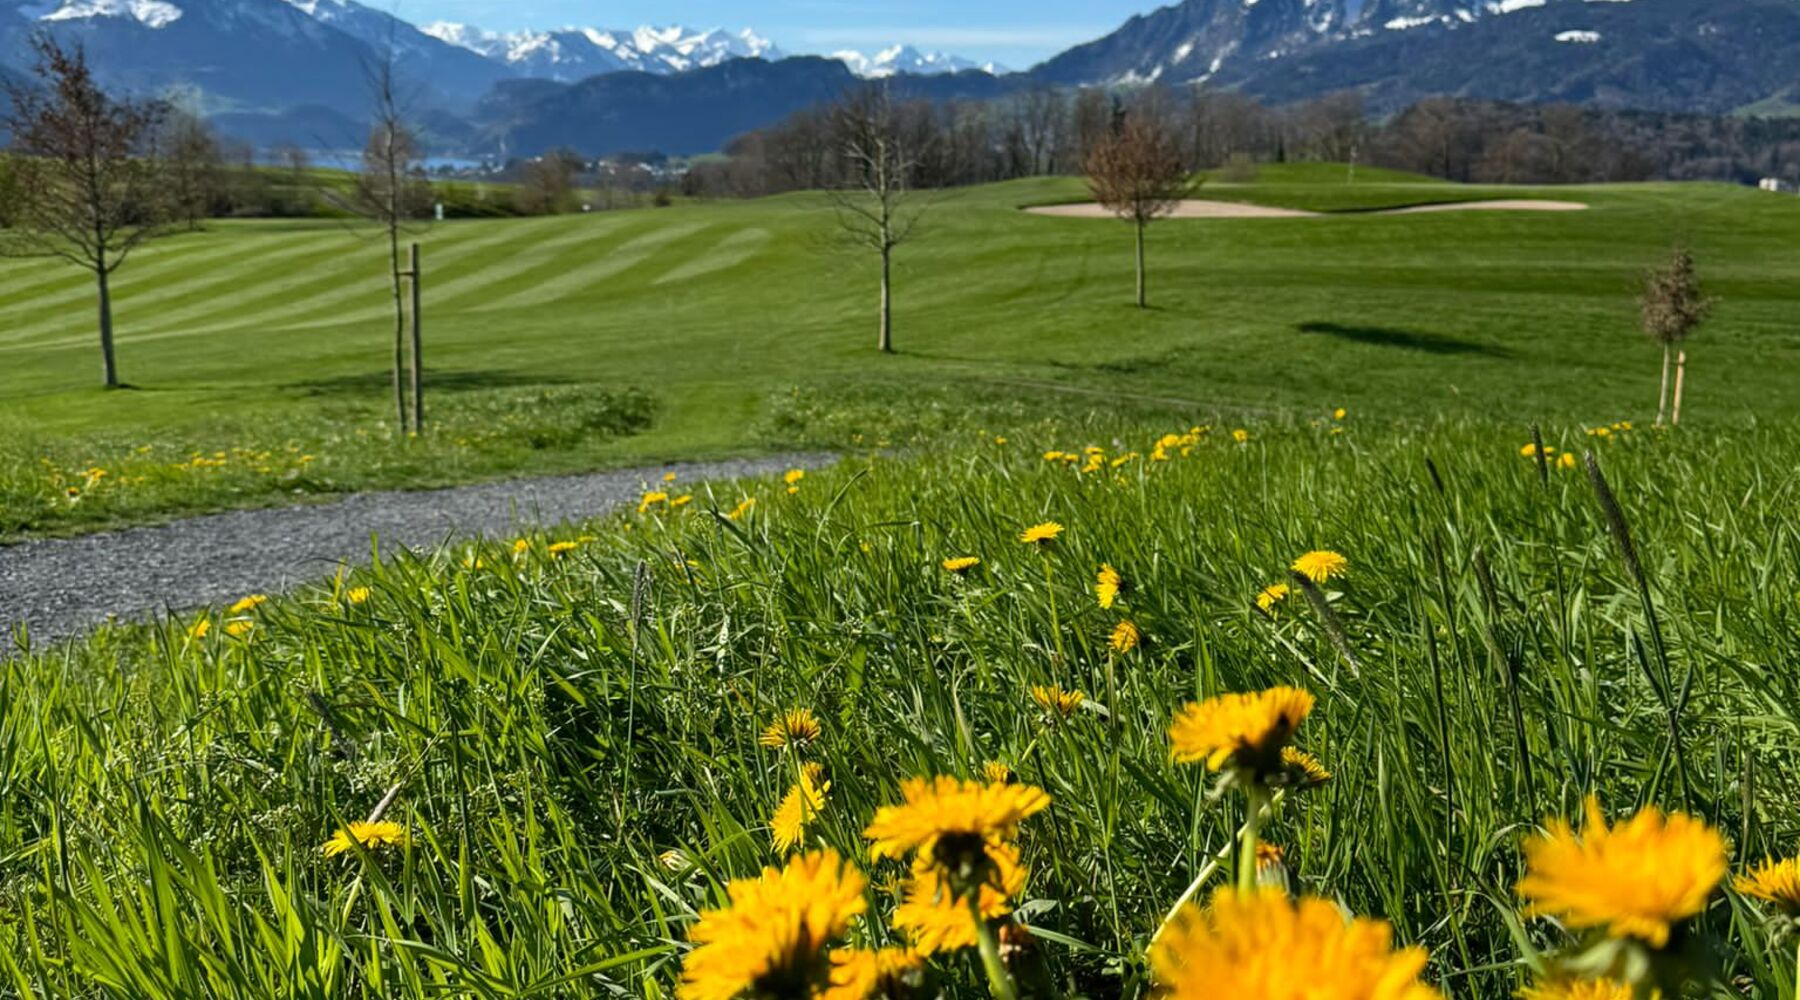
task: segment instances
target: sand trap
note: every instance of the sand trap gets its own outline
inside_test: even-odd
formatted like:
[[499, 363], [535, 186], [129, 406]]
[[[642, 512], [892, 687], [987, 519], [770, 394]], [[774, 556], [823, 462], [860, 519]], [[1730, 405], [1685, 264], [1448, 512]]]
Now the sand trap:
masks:
[[[1213, 200], [1183, 200], [1168, 217], [1195, 219], [1313, 218], [1334, 215], [1388, 215], [1467, 211], [1537, 211], [1558, 212], [1587, 210], [1588, 204], [1566, 201], [1509, 199], [1442, 203], [1360, 212], [1323, 213]], [[1113, 213], [1096, 203], [1085, 203], [1027, 207], [1025, 211], [1033, 214], [1070, 218], [1114, 218]]]

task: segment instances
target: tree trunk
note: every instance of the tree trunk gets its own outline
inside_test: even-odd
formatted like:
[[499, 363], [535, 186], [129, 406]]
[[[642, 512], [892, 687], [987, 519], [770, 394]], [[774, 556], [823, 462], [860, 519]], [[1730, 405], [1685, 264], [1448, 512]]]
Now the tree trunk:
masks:
[[1139, 219], [1135, 224], [1136, 276], [1136, 304], [1138, 308], [1143, 309], [1147, 308], [1147, 284], [1145, 254], [1145, 223]]
[[404, 376], [406, 335], [404, 306], [397, 229], [390, 225], [390, 272], [395, 320], [393, 350], [392, 384], [398, 421], [397, 432], [402, 437], [406, 436], [408, 428], [408, 412]]
[[1678, 353], [1674, 389], [1673, 402], [1671, 414], [1671, 426], [1679, 424], [1685, 376], [1685, 365], [1686, 359], [1685, 350]]
[[414, 242], [411, 246], [410, 268], [411, 286], [411, 332], [410, 351], [413, 428], [416, 433], [422, 433], [424, 424], [422, 345], [422, 282], [421, 247]]
[[104, 263], [97, 269], [99, 330], [103, 364], [104, 386], [109, 389], [118, 388], [120, 384], [115, 358], [113, 321], [109, 272]]
[[1663, 425], [1667, 411], [1671, 362], [1671, 345], [1664, 344], [1662, 372], [1660, 383], [1658, 412], [1656, 422], [1658, 426]]
[[893, 353], [891, 326], [892, 297], [891, 292], [891, 248], [884, 247], [881, 252], [879, 348], [882, 353]]

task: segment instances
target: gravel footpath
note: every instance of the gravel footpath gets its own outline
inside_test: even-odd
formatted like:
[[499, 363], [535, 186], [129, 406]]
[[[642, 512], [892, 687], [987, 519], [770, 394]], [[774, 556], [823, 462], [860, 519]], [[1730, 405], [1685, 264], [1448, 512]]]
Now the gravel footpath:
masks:
[[250, 593], [276, 593], [306, 581], [327, 577], [343, 564], [367, 564], [375, 539], [385, 551], [400, 546], [427, 549], [456, 537], [511, 537], [529, 529], [599, 515], [638, 500], [645, 483], [660, 484], [664, 472], [676, 472], [683, 491], [693, 491], [702, 482], [771, 474], [795, 467], [816, 468], [831, 462], [830, 456], [815, 454], [619, 470], [585, 475], [520, 480], [430, 491], [359, 494], [324, 504], [234, 512], [179, 521], [167, 525], [0, 547], [0, 634], [10, 636], [21, 624], [28, 628], [33, 646], [76, 635], [110, 619], [143, 619], [164, 612], [235, 600]]

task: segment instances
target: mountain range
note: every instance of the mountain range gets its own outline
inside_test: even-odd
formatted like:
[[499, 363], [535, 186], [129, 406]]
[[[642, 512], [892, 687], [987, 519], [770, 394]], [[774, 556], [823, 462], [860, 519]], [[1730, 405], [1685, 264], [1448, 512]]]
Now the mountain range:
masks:
[[899, 93], [935, 99], [986, 99], [1031, 87], [1203, 84], [1284, 102], [1355, 88], [1378, 113], [1433, 95], [1719, 113], [1800, 105], [1800, 0], [1185, 0], [1132, 18], [1114, 32], [1018, 72], [900, 45], [871, 54], [791, 57], [753, 31], [576, 28], [504, 34], [447, 22], [418, 27], [355, 0], [0, 0], [0, 74], [25, 67], [30, 34], [41, 30], [84, 45], [106, 84], [139, 92], [173, 93], [233, 133], [254, 141], [354, 147], [366, 121], [368, 68], [389, 51], [436, 149], [465, 153], [529, 155], [563, 144], [591, 153], [654, 149], [683, 155], [717, 149], [732, 135], [841, 94], [862, 78], [882, 78]]

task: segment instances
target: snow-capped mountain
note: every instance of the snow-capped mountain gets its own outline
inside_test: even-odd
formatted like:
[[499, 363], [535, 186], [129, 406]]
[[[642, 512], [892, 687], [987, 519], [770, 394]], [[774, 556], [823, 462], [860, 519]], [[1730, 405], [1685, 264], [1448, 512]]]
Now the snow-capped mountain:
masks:
[[734, 33], [721, 30], [698, 31], [680, 26], [640, 27], [632, 31], [585, 28], [499, 33], [461, 24], [438, 21], [421, 29], [425, 34], [496, 61], [527, 77], [571, 81], [603, 73], [629, 70], [665, 74], [712, 66], [737, 58], [782, 59], [784, 54], [772, 43], [747, 29]]
[[982, 71], [996, 76], [1011, 73], [1008, 69], [994, 62], [983, 63], [940, 52], [923, 52], [909, 45], [897, 45], [870, 55], [854, 50], [841, 50], [830, 53], [830, 57], [843, 62], [856, 76], [868, 79], [886, 78], [897, 74], [932, 75], [970, 71]]

